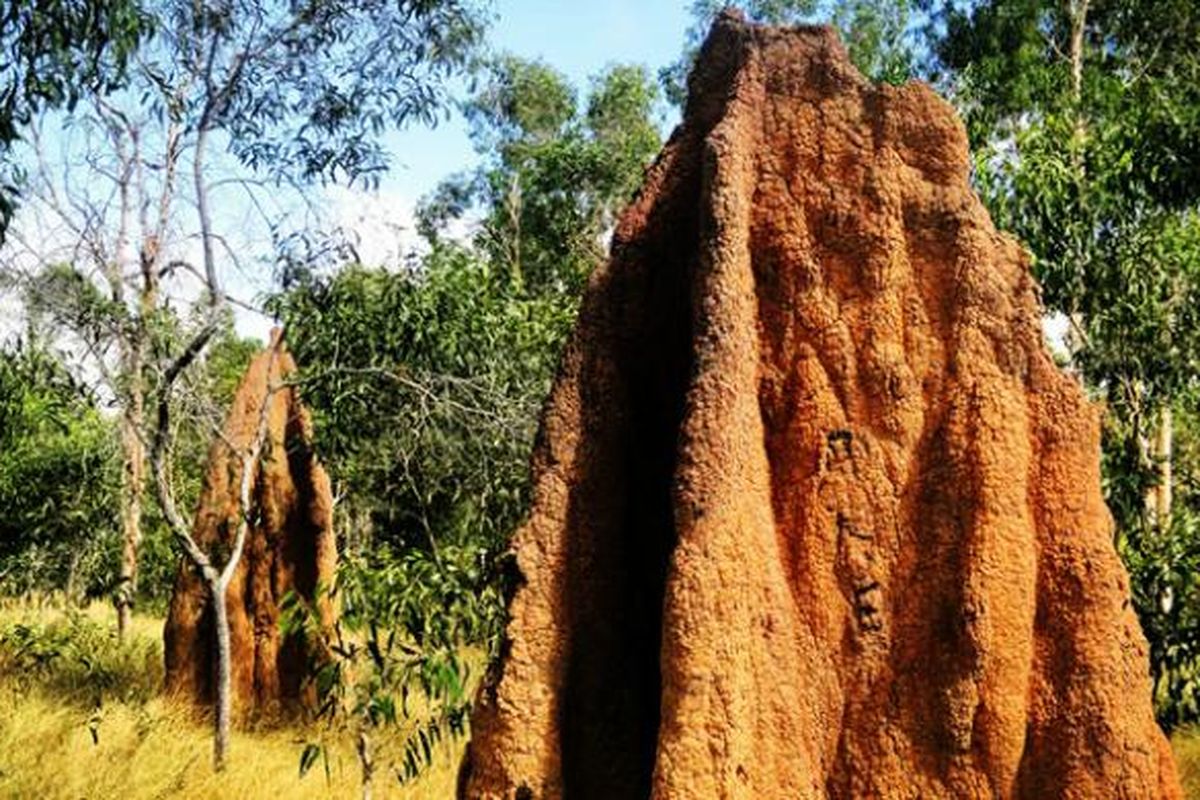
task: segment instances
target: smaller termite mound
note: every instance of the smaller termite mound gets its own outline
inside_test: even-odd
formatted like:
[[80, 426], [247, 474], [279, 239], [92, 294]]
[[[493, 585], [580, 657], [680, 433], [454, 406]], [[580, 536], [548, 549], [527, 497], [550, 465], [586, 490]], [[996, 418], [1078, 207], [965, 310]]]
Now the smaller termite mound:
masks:
[[[242, 513], [239, 497], [243, 466], [242, 457], [265, 422], [262, 452], [251, 478], [251, 519], [242, 556], [227, 590], [231, 648], [231, 689], [236, 717], [273, 715], [296, 708], [303, 700], [305, 678], [315, 651], [301, 634], [282, 635], [279, 621], [284, 600], [291, 591], [311, 605], [321, 626], [332, 626], [335, 612], [326, 592], [334, 578], [337, 560], [329, 477], [312, 450], [312, 422], [289, 378], [297, 370], [293, 359], [275, 335], [271, 346], [252, 361], [238, 388], [223, 429], [211, 445], [192, 535], [197, 545], [221, 564], [229, 555]], [[170, 695], [206, 706], [215, 695], [216, 655], [212, 607], [204, 580], [190, 561], [181, 558], [164, 632], [166, 689]]]

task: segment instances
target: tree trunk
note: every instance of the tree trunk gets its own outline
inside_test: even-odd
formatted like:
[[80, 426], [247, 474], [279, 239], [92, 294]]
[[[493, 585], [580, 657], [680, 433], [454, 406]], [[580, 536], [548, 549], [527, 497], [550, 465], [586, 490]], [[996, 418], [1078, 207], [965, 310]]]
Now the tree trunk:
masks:
[[1171, 406], [1165, 406], [1160, 411], [1155, 452], [1158, 475], [1156, 506], [1160, 526], [1169, 526], [1173, 503], [1172, 477], [1173, 446], [1173, 420]]
[[231, 725], [231, 654], [230, 633], [225, 582], [218, 579], [210, 579], [209, 584], [214, 614], [214, 624], [217, 647], [216, 682], [216, 702], [214, 722], [214, 770], [220, 772], [226, 767]]
[[122, 417], [121, 438], [124, 463], [122, 505], [122, 554], [117, 602], [119, 638], [124, 641], [127, 637], [137, 586], [138, 559], [142, 535], [141, 516], [145, 487], [147, 456], [144, 439], [146, 384], [144, 370], [149, 344], [148, 325], [156, 310], [158, 294], [158, 278], [156, 269], [158, 246], [156, 240], [149, 238], [143, 244], [140, 257], [142, 283], [139, 294], [139, 319], [125, 330], [123, 344], [125, 377], [129, 384], [127, 406]]
[[361, 725], [358, 736], [357, 750], [361, 768], [361, 778], [362, 800], [372, 800], [374, 765], [370, 737], [366, 730], [365, 720]]
[[1158, 412], [1154, 430], [1138, 436], [1138, 447], [1143, 466], [1154, 475], [1154, 481], [1145, 491], [1143, 497], [1143, 513], [1145, 524], [1149, 527], [1161, 530], [1169, 526], [1173, 503], [1173, 416], [1169, 406], [1164, 406]]
[[1084, 55], [1084, 36], [1086, 29], [1086, 21], [1089, 8], [1090, 0], [1075, 0], [1070, 5], [1071, 28], [1070, 45], [1070, 52], [1072, 87], [1072, 94], [1076, 104], [1081, 100], [1082, 92], [1083, 65]]
[[146, 455], [140, 432], [143, 416], [142, 397], [140, 391], [135, 390], [128, 409], [121, 419], [121, 444], [123, 465], [121, 503], [122, 551], [117, 592], [115, 599], [118, 617], [118, 636], [124, 642], [128, 635], [137, 583], [138, 557], [141, 540], [141, 521], [145, 479]]

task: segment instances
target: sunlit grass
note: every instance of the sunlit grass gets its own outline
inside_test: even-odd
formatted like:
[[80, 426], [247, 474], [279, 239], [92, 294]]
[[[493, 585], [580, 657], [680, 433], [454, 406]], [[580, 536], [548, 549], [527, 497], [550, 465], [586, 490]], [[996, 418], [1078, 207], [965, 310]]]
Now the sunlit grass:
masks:
[[[157, 695], [161, 679], [161, 620], [136, 617], [130, 642], [117, 645], [112, 611], [95, 605], [72, 618], [47, 604], [9, 603], [0, 606], [0, 637], [21, 625], [34, 635], [56, 643], [55, 633], [67, 629], [86, 640], [85, 657], [70, 646], [60, 656], [25, 653], [20, 664], [12, 651], [0, 645], [0, 797], [78, 800], [161, 798], [350, 798], [360, 796], [359, 771], [351, 736], [315, 727], [235, 732], [229, 769], [218, 775], [211, 769], [211, 735], [208, 726], [189, 712], [172, 706]], [[463, 740], [442, 745], [431, 767], [416, 781], [404, 787], [380, 765], [375, 777], [374, 796], [413, 800], [444, 800], [452, 797]], [[319, 760], [303, 778], [298, 771], [303, 742], [320, 738], [328, 747], [328, 760]], [[105, 690], [94, 691], [97, 673]], [[388, 750], [389, 741], [379, 741], [380, 750]]]
[[1172, 748], [1175, 754], [1178, 771], [1186, 797], [1196, 800], [1200, 800], [1200, 728], [1191, 728], [1176, 732], [1172, 739]]
[[[161, 619], [134, 617], [131, 640], [123, 649], [116, 645], [114, 614], [104, 606], [94, 605], [80, 612], [83, 619], [105, 631], [111, 642], [91, 642], [91, 663], [110, 677], [111, 691], [96, 708], [93, 688], [79, 665], [60, 660], [39, 674], [13, 669], [12, 656], [0, 647], [0, 798], [148, 800], [152, 798], [352, 798], [361, 795], [357, 760], [350, 735], [330, 735], [319, 727], [234, 733], [230, 768], [219, 776], [211, 770], [211, 730], [191, 714], [165, 703], [156, 693], [161, 681]], [[433, 765], [415, 783], [402, 787], [383, 770], [375, 778], [374, 796], [404, 800], [445, 800], [453, 797], [463, 740], [443, 746]], [[40, 602], [0, 603], [0, 634], [16, 625], [43, 627], [68, 624], [67, 614], [52, 604]], [[1171, 740], [1187, 798], [1200, 799], [1200, 730], [1179, 730]], [[302, 779], [298, 771], [302, 742], [319, 738], [329, 745], [328, 775], [321, 760]], [[389, 742], [377, 743], [385, 751]]]

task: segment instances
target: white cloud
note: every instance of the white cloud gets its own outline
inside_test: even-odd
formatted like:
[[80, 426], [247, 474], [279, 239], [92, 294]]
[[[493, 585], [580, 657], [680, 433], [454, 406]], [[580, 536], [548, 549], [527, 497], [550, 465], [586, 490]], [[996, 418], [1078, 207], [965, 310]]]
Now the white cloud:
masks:
[[411, 198], [396, 190], [384, 189], [373, 191], [341, 186], [332, 186], [325, 189], [330, 222], [348, 235], [363, 265], [396, 268], [403, 264], [407, 256], [424, 251], [424, 242], [416, 232], [415, 203]]

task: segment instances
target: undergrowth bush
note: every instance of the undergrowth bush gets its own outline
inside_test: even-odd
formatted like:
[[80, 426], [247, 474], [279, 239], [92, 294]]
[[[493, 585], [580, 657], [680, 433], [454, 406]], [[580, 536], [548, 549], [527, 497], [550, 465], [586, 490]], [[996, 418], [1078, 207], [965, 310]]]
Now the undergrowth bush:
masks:
[[362, 783], [369, 786], [378, 770], [404, 785], [419, 777], [433, 763], [436, 753], [450, 740], [464, 737], [481, 650], [494, 657], [503, 628], [502, 588], [491, 568], [493, 562], [486, 550], [467, 546], [445, 546], [434, 552], [416, 550], [393, 556], [384, 550], [369, 557], [352, 556], [342, 564], [332, 594], [342, 611], [333, 631], [319, 631], [309, 608], [293, 595], [288, 599], [284, 628], [304, 627], [308, 635], [323, 637], [325, 654], [310, 669], [318, 700], [317, 719], [324, 723], [325, 734], [306, 741], [300, 756], [301, 773], [325, 758], [327, 738], [357, 737]]
[[78, 706], [99, 709], [107, 703], [145, 704], [159, 692], [162, 682], [162, 650], [156, 638], [136, 637], [125, 643], [119, 642], [114, 628], [91, 619], [77, 609], [67, 609], [60, 617], [44, 621], [21, 621], [0, 623], [0, 671], [22, 691], [37, 688]]
[[1200, 517], [1185, 511], [1174, 514], [1170, 525], [1161, 529], [1137, 524], [1128, 525], [1119, 540], [1119, 549], [1130, 573], [1133, 602], [1149, 645], [1149, 657], [1156, 715], [1161, 726], [1169, 732], [1181, 725], [1194, 724], [1200, 719]]

